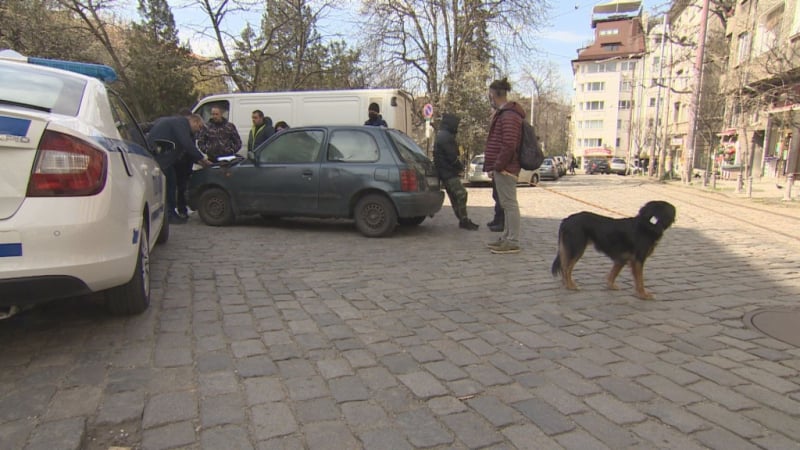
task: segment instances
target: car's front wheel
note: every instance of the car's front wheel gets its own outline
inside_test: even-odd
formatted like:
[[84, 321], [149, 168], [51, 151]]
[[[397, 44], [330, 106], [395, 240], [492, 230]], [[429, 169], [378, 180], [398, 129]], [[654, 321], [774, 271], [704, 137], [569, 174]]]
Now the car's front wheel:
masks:
[[212, 188], [207, 190], [201, 195], [198, 208], [198, 213], [202, 221], [208, 225], [215, 226], [224, 226], [233, 223], [235, 217], [231, 200], [227, 192], [218, 188]]
[[106, 291], [106, 305], [111, 313], [121, 315], [131, 315], [138, 314], [146, 310], [150, 303], [150, 257], [149, 236], [148, 231], [143, 225], [140, 234], [137, 260], [133, 275], [130, 281], [124, 285], [113, 288]]
[[382, 195], [372, 194], [364, 197], [356, 204], [354, 215], [356, 227], [362, 234], [368, 237], [382, 237], [387, 236], [392, 233], [397, 224], [397, 214], [391, 201]]
[[540, 181], [540, 177], [538, 173], [533, 173], [529, 181], [529, 185], [532, 187], [536, 187], [538, 185]]

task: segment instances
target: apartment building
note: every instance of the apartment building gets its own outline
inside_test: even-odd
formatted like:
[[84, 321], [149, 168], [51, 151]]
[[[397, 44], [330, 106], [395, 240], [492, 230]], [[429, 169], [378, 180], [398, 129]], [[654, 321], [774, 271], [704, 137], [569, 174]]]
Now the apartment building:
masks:
[[575, 156], [586, 160], [591, 157], [630, 156], [632, 147], [632, 134], [636, 70], [645, 50], [645, 38], [642, 25], [642, 2], [612, 1], [593, 8], [592, 25], [595, 31], [594, 42], [578, 51], [578, 56], [572, 63], [574, 78], [573, 85], [574, 91], [572, 109], [570, 151]]
[[723, 79], [722, 90], [726, 103], [722, 141], [718, 153], [728, 163], [752, 170], [746, 175], [793, 179], [800, 171], [800, 44], [800, 0], [742, 0], [736, 2], [727, 23], [726, 34], [729, 43], [729, 66]]

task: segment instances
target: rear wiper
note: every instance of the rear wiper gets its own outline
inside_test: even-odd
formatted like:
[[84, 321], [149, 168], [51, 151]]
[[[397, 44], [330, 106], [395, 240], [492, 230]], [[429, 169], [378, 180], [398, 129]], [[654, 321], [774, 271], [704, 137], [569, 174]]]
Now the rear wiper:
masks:
[[0, 99], [0, 104], [2, 104], [22, 107], [50, 113], [53, 109], [37, 105], [29, 104], [2, 99]]

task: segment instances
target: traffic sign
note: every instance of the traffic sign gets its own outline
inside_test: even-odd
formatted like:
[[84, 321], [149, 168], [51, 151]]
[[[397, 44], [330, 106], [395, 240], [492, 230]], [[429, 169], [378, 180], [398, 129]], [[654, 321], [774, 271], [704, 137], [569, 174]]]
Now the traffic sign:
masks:
[[433, 105], [429, 103], [424, 105], [423, 110], [423, 115], [425, 119], [431, 119], [433, 115]]

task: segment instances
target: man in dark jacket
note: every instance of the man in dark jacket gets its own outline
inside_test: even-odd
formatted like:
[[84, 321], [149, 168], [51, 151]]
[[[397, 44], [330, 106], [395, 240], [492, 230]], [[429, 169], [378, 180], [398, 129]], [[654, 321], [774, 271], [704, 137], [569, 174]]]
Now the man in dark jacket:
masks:
[[178, 224], [186, 222], [186, 217], [181, 217], [176, 210], [177, 184], [175, 169], [175, 165], [184, 157], [188, 158], [191, 162], [206, 166], [211, 164], [198, 149], [195, 142], [195, 136], [204, 126], [202, 117], [198, 115], [174, 116], [160, 118], [154, 122], [147, 135], [148, 143], [155, 149], [159, 140], [168, 141], [175, 144], [175, 149], [171, 151], [163, 151], [155, 157], [166, 177], [166, 195], [167, 219], [172, 223]]
[[205, 152], [211, 162], [217, 162], [219, 157], [224, 156], [233, 156], [241, 149], [242, 143], [241, 138], [234, 124], [228, 121], [224, 116], [222, 109], [218, 107], [212, 107], [210, 120], [198, 139], [198, 147]]
[[520, 215], [516, 189], [517, 178], [521, 169], [519, 158], [519, 147], [521, 142], [522, 126], [526, 111], [517, 103], [508, 101], [507, 96], [512, 87], [506, 79], [493, 81], [489, 88], [489, 98], [492, 105], [496, 110], [492, 117], [486, 146], [484, 162], [484, 170], [492, 176], [500, 203], [505, 213], [505, 220], [503, 234], [498, 240], [487, 244], [493, 253], [500, 254], [519, 253]]
[[434, 161], [439, 178], [443, 181], [454, 212], [459, 221], [459, 228], [471, 230], [476, 230], [480, 227], [469, 219], [467, 213], [467, 192], [462, 183], [460, 177], [464, 169], [463, 165], [459, 159], [460, 153], [456, 141], [456, 136], [460, 118], [451, 114], [444, 114], [437, 133], [434, 146]]
[[368, 115], [369, 119], [363, 124], [369, 126], [373, 126], [388, 127], [387, 123], [380, 114], [380, 109], [378, 104], [373, 102], [369, 105], [368, 110]]
[[252, 127], [249, 134], [247, 145], [247, 151], [251, 152], [275, 133], [272, 123], [272, 119], [269, 117], [265, 117], [261, 110], [254, 110], [251, 115], [252, 123]]

